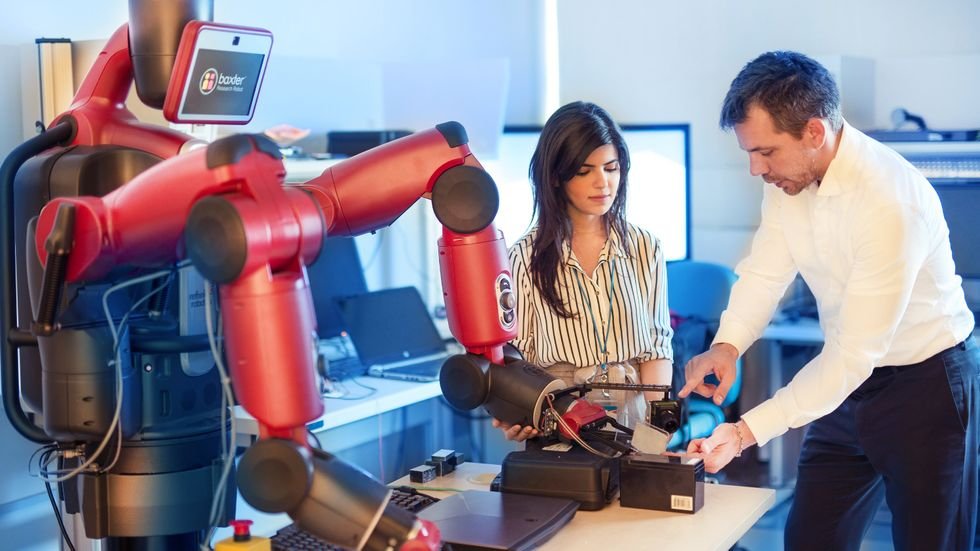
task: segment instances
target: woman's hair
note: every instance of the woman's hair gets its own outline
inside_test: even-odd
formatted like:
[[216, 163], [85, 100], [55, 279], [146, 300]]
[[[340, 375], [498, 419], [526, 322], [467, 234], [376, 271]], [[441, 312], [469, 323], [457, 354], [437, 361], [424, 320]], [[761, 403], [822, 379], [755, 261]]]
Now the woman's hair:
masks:
[[620, 168], [620, 179], [617, 195], [604, 218], [607, 232], [616, 232], [625, 247], [627, 228], [624, 214], [628, 172], [630, 165], [629, 152], [619, 128], [606, 111], [593, 103], [579, 101], [568, 104], [558, 109], [546, 122], [530, 162], [529, 173], [534, 193], [534, 211], [537, 217], [537, 232], [533, 242], [529, 268], [536, 288], [545, 301], [557, 315], [567, 318], [571, 315], [556, 289], [558, 268], [563, 259], [563, 245], [572, 238], [572, 228], [567, 214], [568, 204], [564, 185], [575, 176], [590, 155], [600, 146], [612, 144], [617, 152]]

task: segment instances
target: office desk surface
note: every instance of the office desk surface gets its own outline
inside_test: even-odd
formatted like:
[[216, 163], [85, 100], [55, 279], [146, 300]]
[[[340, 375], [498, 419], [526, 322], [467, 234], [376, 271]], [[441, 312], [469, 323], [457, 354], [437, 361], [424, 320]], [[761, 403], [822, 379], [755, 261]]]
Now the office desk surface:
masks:
[[[688, 551], [711, 550], [728, 551], [775, 502], [775, 491], [768, 489], [712, 484], [706, 484], [704, 507], [694, 515], [620, 507], [618, 499], [599, 511], [578, 511], [572, 520], [543, 545], [541, 549], [557, 551], [611, 549], [672, 549]], [[420, 488], [442, 488], [458, 490], [488, 490], [490, 481], [500, 469], [499, 465], [465, 463], [454, 472], [425, 484], [412, 484], [406, 476], [396, 481], [392, 485], [411, 485]], [[444, 497], [451, 494], [445, 491], [423, 490], [436, 497]]]
[[[439, 381], [422, 383], [399, 381], [374, 377], [355, 377], [359, 383], [377, 390], [374, 392], [349, 380], [343, 383], [351, 392], [343, 398], [323, 398], [325, 412], [321, 417], [309, 423], [311, 430], [316, 431], [331, 429], [442, 395]], [[238, 435], [258, 436], [257, 421], [240, 406], [235, 406]]]

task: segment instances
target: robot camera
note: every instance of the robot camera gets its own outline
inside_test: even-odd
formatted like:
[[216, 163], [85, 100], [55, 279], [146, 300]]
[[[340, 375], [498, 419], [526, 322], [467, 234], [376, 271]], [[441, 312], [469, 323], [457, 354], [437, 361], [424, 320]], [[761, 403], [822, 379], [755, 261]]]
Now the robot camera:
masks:
[[672, 434], [680, 428], [681, 410], [681, 406], [679, 401], [666, 399], [657, 401], [650, 401], [648, 410], [649, 414], [648, 422], [652, 425]]

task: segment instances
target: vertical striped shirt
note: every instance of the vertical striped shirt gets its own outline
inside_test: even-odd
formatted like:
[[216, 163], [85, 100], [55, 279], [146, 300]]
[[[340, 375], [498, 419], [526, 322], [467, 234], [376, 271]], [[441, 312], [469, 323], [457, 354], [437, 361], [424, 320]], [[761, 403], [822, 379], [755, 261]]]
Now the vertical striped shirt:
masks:
[[[563, 318], [554, 313], [535, 288], [530, 267], [533, 241], [537, 232], [536, 227], [511, 246], [509, 254], [518, 299], [518, 337], [512, 342], [530, 363], [545, 367], [561, 362], [583, 367], [634, 360], [640, 362], [656, 359], [672, 359], [670, 318], [668, 307], [664, 256], [659, 240], [641, 228], [628, 224], [625, 247], [616, 232], [611, 232], [600, 254], [598, 265], [591, 277], [587, 275], [572, 251], [569, 243], [565, 243], [563, 258], [557, 273], [557, 292], [573, 317]], [[607, 357], [602, 352], [602, 340], [608, 328]]]

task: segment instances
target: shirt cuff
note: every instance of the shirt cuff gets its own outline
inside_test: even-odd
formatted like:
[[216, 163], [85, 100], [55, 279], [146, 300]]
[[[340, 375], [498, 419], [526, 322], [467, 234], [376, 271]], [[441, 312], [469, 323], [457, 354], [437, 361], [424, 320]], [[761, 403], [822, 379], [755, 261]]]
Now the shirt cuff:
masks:
[[788, 431], [789, 427], [785, 420], [785, 416], [777, 402], [773, 399], [769, 399], [745, 413], [741, 417], [757, 441], [757, 445], [761, 446]]
[[745, 353], [749, 346], [756, 340], [753, 334], [747, 329], [737, 323], [727, 322], [723, 319], [721, 324], [712, 341], [712, 345], [720, 343], [727, 343], [733, 346], [737, 349], [740, 356]]

